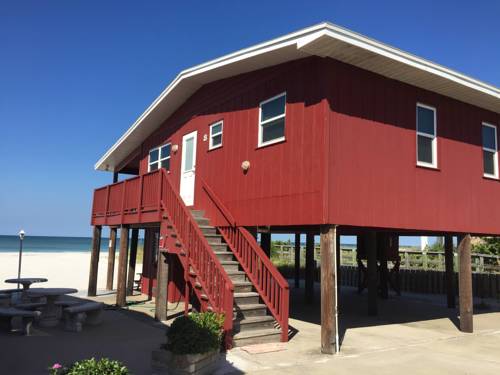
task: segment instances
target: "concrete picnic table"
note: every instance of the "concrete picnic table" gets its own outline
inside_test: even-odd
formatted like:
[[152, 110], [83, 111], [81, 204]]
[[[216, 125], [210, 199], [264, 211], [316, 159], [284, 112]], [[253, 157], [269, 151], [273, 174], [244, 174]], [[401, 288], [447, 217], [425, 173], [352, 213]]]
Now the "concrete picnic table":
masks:
[[45, 278], [11, 278], [13, 279], [9, 279], [5, 280], [5, 283], [22, 284], [23, 286], [23, 290], [25, 291], [29, 289], [31, 285], [31, 284], [36, 283], [46, 282], [49, 280]]
[[73, 288], [32, 288], [26, 291], [27, 295], [31, 297], [46, 297], [46, 303], [41, 309], [42, 314], [39, 322], [40, 326], [45, 327], [52, 327], [57, 326], [58, 322], [61, 315], [61, 306], [55, 303], [58, 298], [63, 295], [71, 294], [79, 292], [78, 290]]

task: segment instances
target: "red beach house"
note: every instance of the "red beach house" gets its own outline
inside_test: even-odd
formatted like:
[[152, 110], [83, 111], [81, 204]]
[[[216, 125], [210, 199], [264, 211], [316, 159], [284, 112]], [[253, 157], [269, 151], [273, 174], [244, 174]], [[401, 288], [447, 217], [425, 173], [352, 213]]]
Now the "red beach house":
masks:
[[[326, 354], [338, 348], [337, 323], [338, 235], [357, 235], [368, 260], [369, 311], [376, 312], [377, 282], [378, 252], [393, 247], [398, 235], [444, 235], [448, 257], [452, 251], [452, 236], [458, 236], [460, 259], [460, 324], [463, 331], [472, 331], [472, 307], [470, 257], [470, 234], [500, 235], [500, 186], [498, 160], [498, 127], [500, 123], [500, 89], [332, 24], [322, 23], [182, 71], [118, 141], [98, 161], [95, 169], [112, 172], [115, 183], [95, 190], [92, 211], [94, 238], [88, 295], [96, 294], [97, 266], [102, 226], [110, 226], [113, 255], [116, 232], [120, 230], [120, 243], [117, 305], [124, 305], [133, 279], [138, 230], [145, 229], [144, 266], [141, 290], [157, 298], [157, 319], [166, 319], [166, 300], [188, 300], [196, 309], [224, 312], [227, 345], [288, 339], [289, 285], [269, 259], [270, 233], [307, 233], [307, 255], [313, 251], [314, 235], [321, 234], [321, 347]], [[132, 233], [129, 262], [127, 266], [129, 229]], [[118, 182], [118, 174], [131, 174], [135, 176]], [[306, 279], [306, 290], [312, 293], [311, 281]], [[256, 232], [261, 232], [260, 245], [256, 240]]]

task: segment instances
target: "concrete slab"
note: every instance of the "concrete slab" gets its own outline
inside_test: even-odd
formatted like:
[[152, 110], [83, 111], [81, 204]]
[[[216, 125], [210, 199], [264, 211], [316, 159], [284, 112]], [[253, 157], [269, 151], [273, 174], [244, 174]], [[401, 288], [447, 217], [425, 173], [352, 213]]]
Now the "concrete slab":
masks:
[[[407, 295], [400, 297], [392, 296], [387, 300], [379, 300], [379, 316], [369, 318], [366, 313], [366, 294], [360, 296], [351, 288], [342, 287], [340, 331], [342, 339], [341, 353], [333, 356], [320, 354], [319, 299], [312, 305], [304, 305], [303, 290], [291, 290], [291, 315], [290, 324], [294, 333], [289, 343], [285, 344], [283, 350], [256, 354], [237, 348], [228, 352], [217, 370], [217, 374], [299, 374], [395, 374], [500, 374], [500, 304], [495, 301], [486, 301], [490, 306], [489, 310], [478, 311], [474, 316], [475, 334], [465, 334], [458, 331], [457, 310], [445, 308], [445, 296]], [[34, 337], [25, 337], [0, 333], [0, 374], [19, 375], [46, 374], [46, 368], [56, 362], [69, 363], [84, 358], [105, 356], [123, 361], [135, 375], [151, 374], [150, 363], [151, 352], [165, 342], [165, 325], [154, 320], [154, 303], [145, 296], [138, 294], [127, 298], [129, 303], [126, 309], [109, 309], [105, 311], [102, 325], [95, 327], [85, 327], [82, 333], [65, 332], [60, 328], [43, 329], [37, 328]], [[184, 304], [169, 304], [169, 319], [183, 314]], [[111, 304], [115, 302], [115, 295], [101, 290], [100, 295], [94, 299]]]
[[[231, 367], [248, 374], [277, 374], [285, 372], [289, 374], [392, 374], [396, 373], [417, 374], [500, 374], [500, 304], [495, 301], [487, 301], [490, 307], [488, 311], [481, 311], [474, 316], [475, 333], [469, 334], [461, 333], [458, 329], [457, 310], [445, 307], [445, 296], [435, 295], [406, 295], [399, 297], [393, 295], [387, 300], [379, 300], [379, 314], [376, 318], [367, 316], [367, 294], [359, 296], [353, 288], [342, 287], [340, 327], [342, 340], [341, 353], [333, 356], [320, 354], [319, 300], [313, 305], [304, 305], [303, 290], [291, 290], [291, 317], [290, 324], [297, 332], [286, 346], [286, 350], [274, 353], [250, 354], [238, 348], [229, 351], [226, 358]], [[229, 368], [220, 367], [218, 375], [235, 373]]]

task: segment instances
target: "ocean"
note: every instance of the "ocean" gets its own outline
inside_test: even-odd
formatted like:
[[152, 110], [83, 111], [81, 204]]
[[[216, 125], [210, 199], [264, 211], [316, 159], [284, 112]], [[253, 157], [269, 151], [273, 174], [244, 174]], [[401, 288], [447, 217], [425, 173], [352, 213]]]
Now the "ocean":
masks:
[[[56, 253], [61, 252], [90, 252], [91, 242], [91, 237], [67, 237], [45, 236], [26, 236], [23, 242], [23, 252], [52, 252]], [[0, 235], [0, 253], [5, 252], [19, 252], [19, 237], [10, 235]], [[107, 251], [109, 239], [104, 237], [101, 240], [101, 251]], [[139, 245], [142, 245], [142, 239], [139, 239]], [[118, 246], [118, 238], [117, 240], [117, 248]]]

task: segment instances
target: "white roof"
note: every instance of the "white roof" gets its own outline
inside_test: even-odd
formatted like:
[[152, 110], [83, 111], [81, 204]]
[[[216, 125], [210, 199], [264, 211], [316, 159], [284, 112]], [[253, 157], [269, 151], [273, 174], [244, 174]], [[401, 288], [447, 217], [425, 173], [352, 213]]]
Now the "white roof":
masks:
[[486, 109], [500, 114], [500, 89], [442, 66], [389, 46], [351, 31], [329, 23], [322, 23], [221, 57], [185, 70], [180, 73], [134, 123], [100, 159], [94, 167], [99, 170], [112, 170], [131, 153], [181, 105], [203, 85], [214, 81], [312, 55], [333, 58], [364, 69]]

